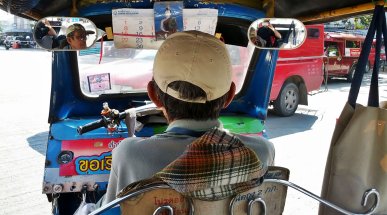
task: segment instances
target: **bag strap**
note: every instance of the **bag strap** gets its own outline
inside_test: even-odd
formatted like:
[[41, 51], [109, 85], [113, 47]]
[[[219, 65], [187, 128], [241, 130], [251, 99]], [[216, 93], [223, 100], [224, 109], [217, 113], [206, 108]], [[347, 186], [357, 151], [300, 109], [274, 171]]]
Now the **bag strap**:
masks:
[[[380, 63], [381, 37], [381, 33], [383, 32], [383, 37], [387, 39], [386, 23], [384, 11], [384, 7], [378, 4], [375, 8], [370, 26], [368, 30], [367, 35], [364, 41], [361, 53], [355, 70], [354, 77], [352, 81], [348, 99], [348, 103], [354, 108], [356, 106], [356, 102], [360, 89], [364, 74], [371, 48], [375, 33], [377, 31], [377, 38], [375, 50], [375, 57], [374, 66], [372, 74], [370, 90], [369, 95], [368, 106], [377, 107], [379, 106], [378, 80], [378, 71]], [[384, 39], [386, 49], [387, 41]]]
[[380, 60], [381, 44], [382, 25], [386, 25], [386, 23], [382, 20], [384, 12], [383, 10], [383, 14], [379, 12], [376, 22], [376, 38], [375, 57], [373, 71], [372, 75], [370, 88], [368, 102], [368, 106], [377, 107], [379, 106], [379, 100], [378, 81], [380, 64]]

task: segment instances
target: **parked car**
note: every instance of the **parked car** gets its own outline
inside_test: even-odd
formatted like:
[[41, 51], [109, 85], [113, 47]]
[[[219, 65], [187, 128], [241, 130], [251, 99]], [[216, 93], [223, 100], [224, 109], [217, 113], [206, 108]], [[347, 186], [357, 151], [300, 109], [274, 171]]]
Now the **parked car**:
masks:
[[35, 47], [35, 42], [31, 40], [30, 36], [25, 36], [27, 37], [21, 36], [16, 36], [14, 40], [15, 41], [13, 45], [13, 48], [30, 48]]

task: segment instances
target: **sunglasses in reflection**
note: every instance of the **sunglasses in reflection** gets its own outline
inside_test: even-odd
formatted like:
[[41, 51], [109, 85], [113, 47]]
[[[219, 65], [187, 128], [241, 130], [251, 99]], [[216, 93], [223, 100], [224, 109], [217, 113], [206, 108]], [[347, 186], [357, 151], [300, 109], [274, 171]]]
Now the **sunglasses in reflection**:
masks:
[[74, 34], [70, 36], [73, 38], [79, 40], [86, 40], [87, 39], [87, 35], [86, 34], [74, 35]]

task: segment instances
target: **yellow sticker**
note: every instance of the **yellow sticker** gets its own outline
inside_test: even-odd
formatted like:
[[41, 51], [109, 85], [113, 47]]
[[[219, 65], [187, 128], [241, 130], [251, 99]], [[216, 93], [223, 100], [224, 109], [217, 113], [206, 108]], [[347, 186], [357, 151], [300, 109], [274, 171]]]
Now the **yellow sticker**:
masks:
[[107, 36], [108, 39], [111, 40], [114, 38], [113, 35], [112, 27], [106, 27], [105, 29]]
[[103, 142], [95, 142], [94, 145], [94, 147], [103, 147]]

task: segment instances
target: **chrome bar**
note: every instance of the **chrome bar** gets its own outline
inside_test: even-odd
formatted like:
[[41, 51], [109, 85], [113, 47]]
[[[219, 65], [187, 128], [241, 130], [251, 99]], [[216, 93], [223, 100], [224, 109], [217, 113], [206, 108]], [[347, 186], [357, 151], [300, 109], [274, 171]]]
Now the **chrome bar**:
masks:
[[375, 189], [371, 189], [366, 191], [363, 196], [362, 202], [362, 206], [366, 206], [368, 198], [371, 194], [375, 194], [375, 202], [374, 204], [367, 212], [363, 213], [354, 213], [346, 210], [338, 206], [323, 199], [316, 195], [297, 185], [285, 180], [277, 179], [267, 179], [263, 180], [266, 182], [270, 182], [277, 183], [290, 187], [306, 195], [335, 210], [347, 215], [369, 215], [373, 213], [377, 208], [379, 206], [380, 196], [379, 192]]
[[[364, 194], [361, 202], [362, 206], [366, 206], [369, 198], [372, 193], [375, 197], [375, 201], [371, 208], [367, 212], [363, 213], [354, 213], [344, 209], [332, 203], [325, 200], [303, 188], [295, 184], [285, 180], [279, 179], [265, 179], [264, 182], [269, 182], [281, 184], [292, 188], [308, 196], [329, 207], [344, 214], [349, 215], [369, 215], [373, 213], [378, 208], [380, 201], [380, 196], [379, 192], [375, 189], [371, 189], [367, 190]], [[98, 209], [88, 215], [96, 215], [106, 211], [111, 208], [117, 205], [126, 199], [134, 197], [138, 195], [152, 190], [159, 189], [171, 189], [167, 184], [158, 184], [145, 187], [141, 189], [128, 194], [120, 198], [118, 198]], [[252, 206], [255, 202], [259, 202], [264, 210], [264, 214], [266, 214], [266, 203], [262, 198], [258, 197], [255, 199], [249, 201], [248, 206], [248, 214], [252, 213], [251, 212]], [[192, 199], [188, 198], [187, 199], [189, 206], [189, 215], [194, 215], [194, 207]], [[229, 211], [231, 215], [233, 215], [233, 209], [236, 197], [234, 197], [231, 201], [229, 205]], [[163, 206], [159, 206], [154, 213], [158, 211]], [[168, 205], [164, 205], [167, 207], [171, 207]]]
[[[152, 190], [159, 189], [171, 189], [169, 185], [165, 184], [155, 184], [147, 186], [146, 186], [143, 188], [127, 194], [127, 195], [124, 196], [116, 199], [103, 206], [92, 212], [88, 215], [97, 215], [102, 213], [117, 205], [123, 201], [130, 198], [134, 197], [138, 195]], [[193, 215], [194, 211], [194, 208], [192, 200], [188, 199], [187, 198], [190, 209], [189, 207], [189, 215]]]
[[173, 208], [169, 205], [162, 205], [164, 206], [159, 206], [153, 213], [153, 215], [159, 215], [162, 211], [167, 210], [169, 213], [169, 215], [174, 215]]
[[[252, 207], [256, 202], [260, 203], [261, 207], [263, 210], [263, 215], [266, 215], [266, 204], [264, 200], [259, 196], [256, 197], [256, 198], [249, 201], [247, 211], [247, 215], [251, 215], [252, 213]], [[236, 197], [232, 198], [229, 204], [229, 213], [230, 215], [234, 215], [234, 205], [236, 201], [237, 196], [234, 196]]]
[[150, 191], [154, 189], [166, 189], [170, 187], [167, 185], [161, 184], [163, 185], [158, 185], [150, 187], [145, 187], [144, 189], [138, 190], [125, 196], [118, 198], [101, 207], [89, 214], [90, 215], [96, 215], [106, 211], [111, 208], [115, 206], [125, 200], [129, 198], [131, 198], [148, 191]]
[[256, 204], [256, 202], [260, 203], [261, 207], [262, 210], [263, 208], [263, 215], [266, 215], [266, 204], [264, 200], [262, 198], [258, 197], [253, 200], [250, 200], [248, 204], [247, 215], [252, 215], [252, 208], [255, 202]]

